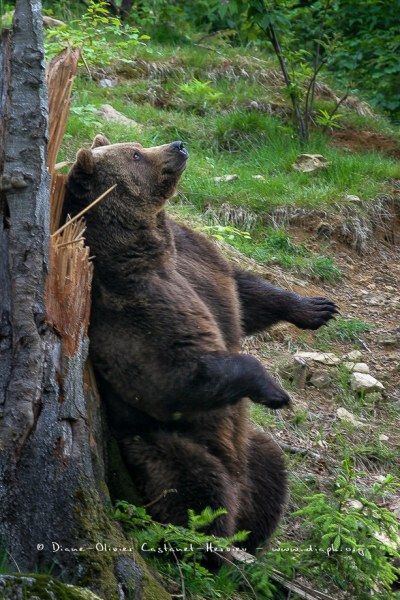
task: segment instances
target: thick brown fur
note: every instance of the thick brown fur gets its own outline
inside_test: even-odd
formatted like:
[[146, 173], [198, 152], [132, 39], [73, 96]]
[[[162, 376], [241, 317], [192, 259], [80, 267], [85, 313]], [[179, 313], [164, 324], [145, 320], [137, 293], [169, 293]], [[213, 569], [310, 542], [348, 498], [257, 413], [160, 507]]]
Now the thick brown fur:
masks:
[[[163, 207], [173, 194], [188, 155], [180, 142], [147, 149], [136, 143], [111, 144], [102, 136], [97, 136], [90, 150], [80, 150], [68, 177], [65, 212], [74, 215], [116, 182], [117, 188], [87, 214], [87, 242], [95, 259], [90, 336], [90, 353], [108, 409], [111, 428], [120, 443], [127, 466], [153, 517], [159, 521], [186, 524], [188, 508], [199, 511], [207, 507], [228, 509], [228, 514], [217, 519], [210, 530], [216, 535], [227, 536], [242, 528], [252, 531], [246, 548], [252, 552], [270, 536], [277, 524], [284, 506], [286, 493], [286, 475], [281, 451], [267, 435], [253, 430], [248, 421], [247, 398], [272, 408], [280, 408], [288, 403], [289, 398], [254, 357], [240, 354], [240, 337], [259, 331], [280, 320], [287, 320], [301, 327], [315, 329], [334, 317], [335, 305], [324, 298], [305, 298], [272, 286], [260, 278], [239, 270], [224, 259], [214, 245], [203, 236], [170, 220]], [[165, 490], [175, 490], [163, 496]]]

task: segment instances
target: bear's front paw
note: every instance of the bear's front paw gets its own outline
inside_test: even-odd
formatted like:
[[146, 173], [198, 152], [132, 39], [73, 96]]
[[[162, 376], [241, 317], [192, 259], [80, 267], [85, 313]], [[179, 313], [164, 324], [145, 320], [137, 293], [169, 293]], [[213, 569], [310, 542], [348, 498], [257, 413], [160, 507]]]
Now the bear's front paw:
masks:
[[292, 308], [290, 322], [302, 329], [309, 329], [314, 330], [326, 324], [338, 314], [338, 309], [334, 302], [322, 297], [309, 298], [300, 296], [298, 299], [298, 303]]
[[274, 409], [278, 409], [282, 408], [290, 403], [290, 398], [289, 394], [276, 383], [271, 379], [268, 383], [264, 385], [262, 390], [260, 393], [252, 395], [251, 399], [255, 402], [263, 405], [269, 408]]

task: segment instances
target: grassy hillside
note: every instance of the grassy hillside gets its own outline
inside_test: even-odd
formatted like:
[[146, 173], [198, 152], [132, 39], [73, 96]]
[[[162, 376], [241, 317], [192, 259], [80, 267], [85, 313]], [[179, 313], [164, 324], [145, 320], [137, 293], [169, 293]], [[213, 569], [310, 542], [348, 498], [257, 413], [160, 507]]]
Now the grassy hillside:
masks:
[[[208, 40], [205, 44], [165, 45], [153, 41], [126, 51], [123, 62], [115, 60], [105, 67], [91, 63], [88, 71], [83, 65], [76, 81], [73, 104], [60, 160], [73, 161], [75, 152], [101, 131], [113, 142], [134, 141], [150, 146], [182, 139], [190, 151], [190, 161], [170, 210], [175, 216], [208, 233], [232, 259], [283, 286], [308, 295], [325, 295], [336, 300], [342, 313], [335, 323], [315, 333], [304, 333], [289, 325], [278, 326], [270, 333], [246, 340], [246, 350], [256, 355], [292, 393], [293, 407], [278, 414], [254, 405], [251, 410], [254, 422], [271, 433], [286, 451], [291, 484], [287, 515], [267, 557], [251, 567], [235, 589], [222, 579], [199, 590], [186, 586], [187, 598], [368, 598], [372, 595], [384, 599], [399, 597], [386, 567], [394, 563], [391, 539], [379, 544], [374, 534], [384, 534], [387, 509], [394, 519], [400, 517], [398, 494], [384, 476], [389, 473], [399, 477], [400, 381], [400, 339], [398, 321], [400, 312], [399, 249], [400, 131], [357, 99], [349, 99], [341, 108], [340, 130], [330, 131], [314, 126], [308, 148], [300, 148], [292, 123], [290, 107], [282, 91], [282, 81], [273, 58], [253, 48], [234, 48]], [[384, 384], [384, 392], [358, 393], [352, 389], [352, 363], [366, 363], [372, 375]], [[323, 155], [329, 166], [313, 173], [299, 173], [292, 168], [297, 156], [303, 152]], [[105, 103], [137, 122], [132, 126], [104, 120], [96, 111]], [[295, 352], [328, 351], [338, 359], [332, 365], [306, 358], [294, 359]], [[335, 92], [321, 83], [316, 108], [329, 109], [335, 104]], [[215, 177], [237, 175], [232, 181], [215, 181]], [[275, 591], [266, 581], [274, 569]], [[344, 358], [356, 349], [357, 357]], [[168, 575], [179, 581], [179, 572]], [[320, 493], [316, 500], [306, 499]]]

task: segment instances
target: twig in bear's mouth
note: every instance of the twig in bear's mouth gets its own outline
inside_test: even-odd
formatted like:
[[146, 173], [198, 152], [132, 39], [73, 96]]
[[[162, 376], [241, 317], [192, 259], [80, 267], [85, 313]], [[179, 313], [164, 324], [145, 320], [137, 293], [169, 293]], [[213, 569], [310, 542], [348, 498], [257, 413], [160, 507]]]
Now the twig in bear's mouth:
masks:
[[61, 233], [66, 228], [81, 217], [98, 203], [113, 190], [118, 186], [115, 184], [112, 186], [102, 194], [95, 200], [84, 209], [67, 222], [61, 227], [51, 235], [52, 238]]

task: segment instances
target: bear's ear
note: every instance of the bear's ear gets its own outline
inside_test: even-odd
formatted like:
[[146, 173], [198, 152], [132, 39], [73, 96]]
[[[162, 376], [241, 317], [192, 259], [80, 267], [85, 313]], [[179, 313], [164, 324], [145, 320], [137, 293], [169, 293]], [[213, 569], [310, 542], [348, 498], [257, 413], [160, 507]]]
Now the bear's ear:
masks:
[[83, 149], [78, 151], [76, 157], [75, 170], [79, 172], [79, 171], [89, 175], [93, 173], [94, 169], [94, 158], [91, 150]]
[[97, 134], [99, 135], [96, 135], [93, 141], [91, 148], [92, 149], [103, 146], [111, 145], [110, 141], [103, 135], [101, 134]]

